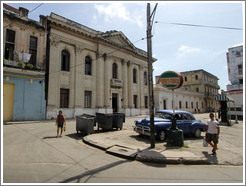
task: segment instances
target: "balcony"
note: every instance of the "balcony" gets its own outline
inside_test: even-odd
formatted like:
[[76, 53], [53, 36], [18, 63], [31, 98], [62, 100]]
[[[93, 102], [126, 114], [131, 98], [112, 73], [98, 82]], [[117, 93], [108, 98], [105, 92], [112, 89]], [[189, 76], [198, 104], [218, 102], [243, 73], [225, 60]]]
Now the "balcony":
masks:
[[111, 79], [111, 87], [119, 87], [119, 88], [123, 87], [123, 81], [119, 79]]
[[18, 61], [8, 60], [4, 59], [3, 66], [10, 67], [18, 68], [22, 69], [31, 70], [42, 70], [38, 68], [30, 63], [26, 63], [22, 61]]

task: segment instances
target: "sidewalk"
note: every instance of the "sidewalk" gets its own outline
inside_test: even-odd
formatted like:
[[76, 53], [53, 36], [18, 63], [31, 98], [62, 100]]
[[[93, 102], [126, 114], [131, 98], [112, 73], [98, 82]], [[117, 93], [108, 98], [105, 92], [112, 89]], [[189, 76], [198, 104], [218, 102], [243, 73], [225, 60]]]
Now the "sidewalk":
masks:
[[[126, 122], [123, 126], [123, 130], [104, 132], [95, 130], [95, 134], [88, 135], [83, 138], [83, 141], [87, 144], [103, 150], [107, 153], [124, 158], [144, 162], [160, 163], [169, 164], [205, 164], [228, 165], [242, 165], [243, 159], [243, 154], [242, 152], [243, 148], [236, 140], [241, 140], [243, 135], [241, 134], [243, 129], [242, 121], [239, 122], [239, 124], [235, 124], [231, 126], [221, 126], [221, 133], [219, 142], [218, 147], [217, 155], [211, 155], [212, 146], [204, 147], [202, 145], [203, 139], [205, 134], [203, 132], [201, 138], [185, 137], [184, 140], [184, 147], [167, 147], [165, 142], [155, 141], [155, 148], [150, 148], [150, 138], [147, 136], [140, 136], [133, 130], [134, 120], [141, 118], [144, 118], [144, 116], [138, 116], [136, 117], [127, 117]], [[208, 116], [207, 112], [206, 114], [196, 114], [195, 117], [205, 123], [206, 123]], [[225, 134], [229, 132], [234, 131], [235, 135], [232, 139], [231, 134], [227, 134], [231, 137], [229, 139]], [[240, 132], [239, 136], [236, 135]], [[237, 143], [239, 146], [237, 148]]]
[[97, 133], [90, 135], [84, 137], [83, 140], [85, 143], [93, 146], [103, 150], [107, 153], [131, 160], [137, 160], [143, 162], [147, 162], [171, 164], [211, 164], [211, 162], [206, 158], [202, 156], [196, 155], [187, 149], [183, 147], [182, 148], [178, 147], [166, 147], [166, 144], [164, 143], [157, 142], [154, 149], [150, 149], [150, 144], [148, 143], [149, 139], [148, 137], [140, 136], [133, 131], [127, 130], [123, 130], [119, 131], [114, 131], [103, 133]]

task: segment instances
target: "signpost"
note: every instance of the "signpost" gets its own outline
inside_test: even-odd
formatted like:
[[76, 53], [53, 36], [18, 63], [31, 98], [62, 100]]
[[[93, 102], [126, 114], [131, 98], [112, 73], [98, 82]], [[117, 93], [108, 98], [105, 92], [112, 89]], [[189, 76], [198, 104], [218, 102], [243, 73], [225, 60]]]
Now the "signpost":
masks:
[[183, 77], [179, 72], [173, 71], [167, 71], [163, 73], [162, 73], [160, 77], [160, 84], [168, 89], [172, 90], [172, 104], [173, 110], [172, 125], [168, 131], [167, 132], [167, 144], [171, 146], [183, 146], [183, 131], [177, 128], [177, 125], [175, 115], [175, 104], [174, 93], [174, 89], [180, 88], [183, 84]]

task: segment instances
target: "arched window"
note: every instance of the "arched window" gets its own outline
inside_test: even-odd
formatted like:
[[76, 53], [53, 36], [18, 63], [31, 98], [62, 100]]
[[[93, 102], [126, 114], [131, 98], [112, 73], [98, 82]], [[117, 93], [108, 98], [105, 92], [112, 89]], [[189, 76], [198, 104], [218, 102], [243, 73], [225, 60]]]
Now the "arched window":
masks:
[[112, 77], [113, 79], [117, 79], [118, 69], [118, 67], [116, 63], [113, 63], [112, 68]]
[[133, 72], [133, 83], [137, 83], [137, 71], [134, 67]]
[[187, 77], [185, 75], [185, 81], [187, 81]]
[[198, 75], [195, 75], [195, 79], [198, 80]]
[[144, 85], [147, 85], [148, 83], [147, 72], [145, 70], [144, 75]]
[[63, 49], [61, 56], [61, 70], [64, 71], [69, 71], [70, 69], [70, 55], [68, 51], [64, 50]]
[[86, 56], [85, 59], [85, 75], [92, 75], [92, 61], [90, 57], [88, 56]]

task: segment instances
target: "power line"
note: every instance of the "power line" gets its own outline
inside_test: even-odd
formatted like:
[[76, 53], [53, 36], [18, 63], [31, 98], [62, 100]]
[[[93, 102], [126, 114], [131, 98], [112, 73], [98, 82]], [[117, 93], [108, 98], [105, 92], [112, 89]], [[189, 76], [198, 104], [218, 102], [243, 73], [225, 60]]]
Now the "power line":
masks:
[[[42, 3], [40, 4], [36, 7], [30, 11], [28, 12], [31, 13], [32, 12], [44, 4], [45, 3]], [[11, 23], [3, 27], [4, 28], [8, 27], [9, 26], [15, 22], [11, 22]], [[24, 17], [24, 15], [20, 17], [20, 18]]]
[[226, 27], [216, 26], [202, 25], [191, 24], [181, 23], [172, 23], [164, 22], [156, 21], [155, 23], [169, 24], [174, 25], [185, 26], [200, 27], [214, 28], [223, 29], [238, 30], [244, 30], [241, 28]]

